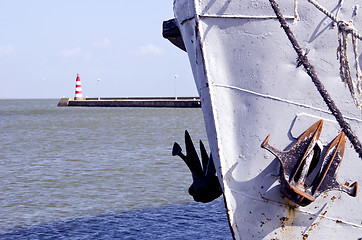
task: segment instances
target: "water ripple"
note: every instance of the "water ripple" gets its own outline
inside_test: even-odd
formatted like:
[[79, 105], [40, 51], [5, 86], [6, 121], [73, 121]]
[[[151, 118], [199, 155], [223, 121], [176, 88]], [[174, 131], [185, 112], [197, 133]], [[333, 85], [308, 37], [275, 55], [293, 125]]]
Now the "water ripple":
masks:
[[222, 200], [220, 199], [208, 204], [196, 204], [198, 203], [183, 204], [153, 208], [101, 215], [93, 217], [79, 218], [67, 221], [55, 222], [33, 226], [25, 228], [14, 229], [7, 232], [0, 232], [0, 239], [86, 239], [184, 239], [198, 239], [202, 240], [215, 239], [225, 240], [232, 239], [228, 226], [225, 212]]
[[[187, 203], [193, 200], [186, 192], [192, 180], [189, 171], [180, 158], [171, 156], [171, 149], [174, 141], [184, 144], [184, 130], [188, 129], [195, 143], [200, 139], [207, 143], [201, 109], [160, 109], [136, 108], [56, 108], [57, 100], [0, 100], [0, 147], [0, 180], [0, 223], [1, 239], [52, 239], [56, 238], [71, 239], [98, 239], [99, 235], [104, 239], [122, 236], [126, 239], [154, 238], [175, 239], [190, 239], [201, 238], [200, 232], [211, 231], [211, 228], [222, 229], [223, 234], [228, 231], [224, 213], [217, 212], [210, 214], [200, 205], [174, 205]], [[214, 223], [220, 225], [207, 228]]]

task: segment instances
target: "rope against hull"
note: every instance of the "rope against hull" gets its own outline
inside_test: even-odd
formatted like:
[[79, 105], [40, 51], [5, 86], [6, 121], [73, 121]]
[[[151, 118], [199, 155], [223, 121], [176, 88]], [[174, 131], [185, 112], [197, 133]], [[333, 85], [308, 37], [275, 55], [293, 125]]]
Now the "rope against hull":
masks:
[[[343, 82], [346, 83], [350, 91], [352, 97], [357, 107], [362, 110], [362, 103], [360, 102], [362, 93], [362, 74], [359, 65], [357, 46], [358, 42], [357, 39], [362, 40], [362, 37], [354, 26], [352, 22], [347, 22], [343, 20], [338, 19], [338, 14], [345, 0], [340, 0], [336, 15], [334, 15], [321, 5], [315, 0], [307, 0], [309, 2], [333, 21], [338, 24], [338, 40], [339, 46], [337, 50], [337, 57], [340, 61], [340, 76]], [[347, 54], [347, 41], [350, 34], [352, 37], [353, 49], [355, 57], [356, 73], [356, 85], [354, 82], [351, 75], [351, 71], [349, 66], [349, 62]], [[356, 15], [356, 12], [353, 13]]]
[[[356, 36], [351, 33], [354, 28], [352, 25], [351, 28], [348, 24], [342, 21], [338, 23], [338, 40], [339, 46], [337, 50], [337, 57], [340, 62], [340, 76], [343, 82], [346, 83], [349, 89], [356, 106], [362, 110], [362, 105], [360, 101], [362, 92], [362, 75], [359, 64], [357, 45], [358, 41]], [[347, 50], [347, 41], [350, 34], [352, 35], [353, 50], [355, 58], [354, 57], [356, 69], [356, 82], [357, 86], [356, 87], [351, 75], [350, 64], [348, 59]]]
[[289, 27], [280, 10], [275, 0], [269, 0], [274, 11], [281, 25], [292, 45], [298, 56], [298, 66], [303, 65], [307, 73], [311, 78], [313, 82], [329, 109], [336, 119], [346, 135], [351, 142], [355, 150], [358, 154], [361, 159], [362, 157], [362, 145], [357, 136], [353, 132], [349, 123], [345, 121], [343, 115], [337, 107], [329, 94], [322, 83], [319, 79], [316, 72], [315, 72], [314, 68], [310, 63], [306, 55], [303, 51]]
[[[337, 23], [344, 22], [344, 21], [339, 20], [339, 19], [326, 9], [317, 2], [314, 0], [308, 0], [308, 2], [309, 2], [313, 5], [319, 10], [322, 12], [328, 17], [332, 20]], [[352, 35], [353, 35], [357, 38], [361, 40], [362, 40], [362, 35], [359, 34], [356, 29], [352, 28], [351, 31]], [[340, 4], [339, 8], [341, 8], [343, 1], [341, 1]], [[348, 24], [347, 21], [346, 24]]]

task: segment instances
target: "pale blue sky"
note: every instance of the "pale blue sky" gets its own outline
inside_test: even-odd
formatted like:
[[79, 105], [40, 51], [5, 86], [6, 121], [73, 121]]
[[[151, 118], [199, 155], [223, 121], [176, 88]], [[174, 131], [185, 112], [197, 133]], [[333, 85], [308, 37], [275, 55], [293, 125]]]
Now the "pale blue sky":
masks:
[[[162, 37], [162, 21], [173, 18], [173, 0], [136, 1], [112, 0], [0, 0], [0, 98], [59, 98], [63, 96], [70, 97], [74, 96], [76, 74], [79, 73], [82, 83], [83, 96], [94, 97], [99, 95], [107, 97], [138, 96], [175, 96], [175, 87], [177, 96], [198, 96], [186, 53], [178, 49]], [[179, 76], [175, 82], [175, 75]], [[97, 79], [101, 79], [98, 85]]]

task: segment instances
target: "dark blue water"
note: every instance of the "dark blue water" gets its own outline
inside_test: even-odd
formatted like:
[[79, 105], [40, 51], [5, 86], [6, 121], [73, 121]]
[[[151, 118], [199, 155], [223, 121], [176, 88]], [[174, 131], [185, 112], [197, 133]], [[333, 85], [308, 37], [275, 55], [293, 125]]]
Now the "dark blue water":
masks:
[[222, 199], [219, 199], [211, 203], [205, 204], [192, 203], [166, 206], [157, 208], [153, 208], [115, 213], [83, 218], [79, 218], [61, 222], [54, 222], [32, 226], [24, 228], [14, 229], [7, 232], [0, 232], [0, 239], [232, 239], [230, 234]]
[[173, 142], [177, 141], [184, 147], [184, 130], [188, 129], [197, 148], [199, 138], [207, 145], [201, 109], [105, 108], [56, 108], [57, 100], [0, 100], [0, 239], [230, 239], [231, 237], [222, 198], [208, 204], [193, 203], [192, 198], [187, 191], [191, 182], [191, 174], [181, 159], [171, 155]]

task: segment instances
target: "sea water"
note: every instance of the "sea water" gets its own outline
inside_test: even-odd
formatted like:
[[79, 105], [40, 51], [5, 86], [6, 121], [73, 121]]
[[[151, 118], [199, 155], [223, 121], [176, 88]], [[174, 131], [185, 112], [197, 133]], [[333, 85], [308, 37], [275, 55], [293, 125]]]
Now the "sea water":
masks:
[[208, 146], [201, 109], [141, 108], [112, 108], [56, 107], [58, 100], [52, 100], [0, 100], [0, 239], [231, 239], [222, 197], [208, 204], [194, 203], [187, 192], [188, 188], [192, 181], [190, 172], [180, 158], [171, 156], [172, 146], [176, 140], [184, 149], [184, 130], [188, 130], [198, 150], [200, 139]]

